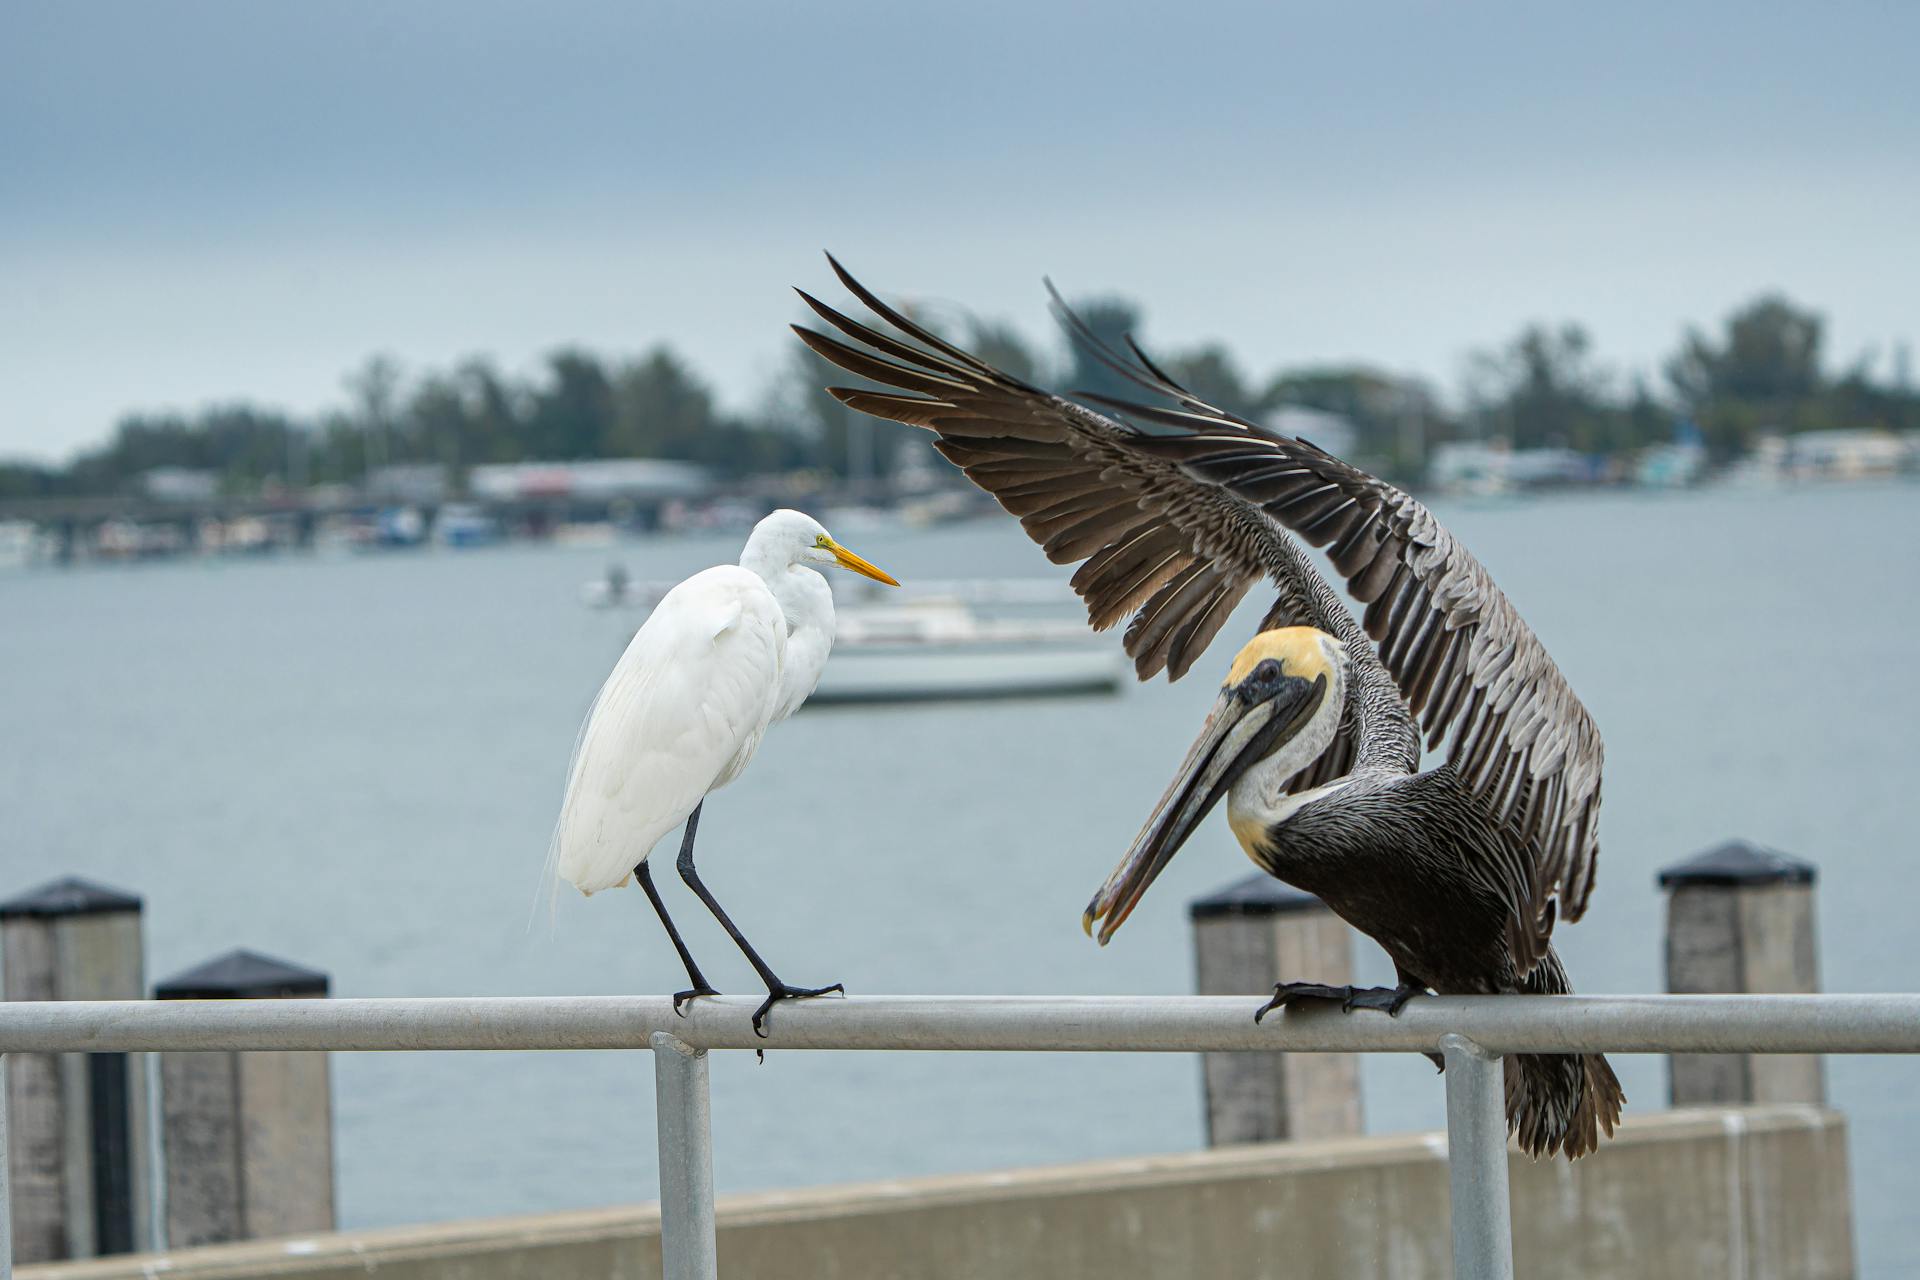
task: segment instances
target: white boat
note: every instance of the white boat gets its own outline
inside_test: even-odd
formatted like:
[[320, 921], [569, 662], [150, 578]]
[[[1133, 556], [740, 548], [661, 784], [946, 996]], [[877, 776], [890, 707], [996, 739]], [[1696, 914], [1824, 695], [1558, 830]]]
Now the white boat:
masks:
[[[1117, 692], [1125, 685], [1128, 668], [1124, 655], [1112, 639], [1094, 634], [1077, 618], [1056, 615], [1058, 610], [1078, 603], [1061, 583], [1032, 580], [925, 582], [902, 592], [837, 591], [835, 646], [821, 683], [807, 705], [1079, 695]], [[590, 607], [640, 606], [650, 608], [673, 584], [631, 581], [618, 571], [582, 586], [582, 602]], [[1057, 612], [1053, 617], [1024, 616], [1038, 607]], [[995, 615], [995, 609], [1023, 612]]]
[[27, 521], [0, 521], [0, 568], [23, 568], [34, 560], [40, 544], [36, 526]]
[[983, 617], [959, 598], [932, 596], [895, 605], [854, 604], [837, 610], [834, 653], [809, 704], [820, 704], [1111, 693], [1123, 686], [1124, 656], [1110, 640], [1094, 635], [1078, 621]]

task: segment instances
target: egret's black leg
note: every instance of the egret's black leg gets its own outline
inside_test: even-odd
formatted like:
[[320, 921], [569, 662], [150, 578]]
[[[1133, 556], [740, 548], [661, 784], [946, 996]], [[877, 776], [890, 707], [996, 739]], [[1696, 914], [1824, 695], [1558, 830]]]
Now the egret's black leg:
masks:
[[1396, 1015], [1409, 999], [1423, 992], [1423, 987], [1404, 981], [1395, 988], [1357, 988], [1350, 985], [1337, 987], [1318, 983], [1296, 982], [1278, 984], [1270, 1001], [1255, 1013], [1255, 1022], [1261, 1021], [1273, 1009], [1314, 1002], [1338, 1003], [1344, 1013], [1363, 1008]]
[[688, 835], [676, 865], [680, 875], [736, 943], [768, 987], [768, 996], [752, 1016], [752, 1025], [757, 1035], [766, 1036], [762, 1023], [775, 1002], [786, 999], [807, 998], [834, 993], [844, 994], [844, 987], [838, 983], [819, 988], [799, 988], [783, 982], [758, 954], [700, 879], [692, 858], [692, 834], [700, 815], [700, 807], [696, 807], [688, 822]]
[[[684, 1017], [683, 1004], [698, 996], [720, 994], [703, 975], [671, 919], [650, 875], [648, 862], [643, 860], [634, 869], [635, 875], [666, 930], [687, 972], [692, 985], [690, 989], [678, 992], [673, 997], [673, 1010]], [[691, 823], [685, 840], [690, 843], [692, 836]]]

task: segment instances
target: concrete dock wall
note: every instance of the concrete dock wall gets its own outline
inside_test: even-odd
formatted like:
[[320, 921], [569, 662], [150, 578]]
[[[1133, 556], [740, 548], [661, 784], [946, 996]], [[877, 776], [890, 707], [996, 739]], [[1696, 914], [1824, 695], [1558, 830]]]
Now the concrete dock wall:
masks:
[[[1399, 1135], [1239, 1146], [1204, 1152], [1046, 1168], [720, 1197], [720, 1272], [731, 1280], [850, 1280], [867, 1277], [1017, 1280], [1089, 1275], [1115, 1280], [1170, 1276], [1438, 1280], [1450, 1277], [1445, 1141], [1440, 1135]], [[1844, 1119], [1811, 1104], [1632, 1114], [1617, 1139], [1574, 1166], [1512, 1158], [1516, 1273], [1537, 1280], [1647, 1280], [1651, 1277], [1735, 1277], [1741, 1280], [1848, 1280], [1854, 1273]], [[278, 1280], [655, 1280], [660, 1275], [657, 1210], [650, 1205], [257, 1242], [21, 1268], [18, 1280]]]

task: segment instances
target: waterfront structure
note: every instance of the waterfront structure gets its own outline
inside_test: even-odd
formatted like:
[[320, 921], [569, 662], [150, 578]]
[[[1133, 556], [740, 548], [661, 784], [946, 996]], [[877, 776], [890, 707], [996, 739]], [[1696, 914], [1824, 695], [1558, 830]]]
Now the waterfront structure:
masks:
[[[1667, 896], [1665, 964], [1668, 991], [1677, 994], [1742, 993], [1813, 994], [1820, 990], [1814, 899], [1817, 871], [1812, 864], [1735, 838], [1660, 871], [1657, 881]], [[1675, 1054], [1669, 1059], [1671, 1100], [1674, 1106], [1777, 1102], [1825, 1103], [1824, 1061], [1818, 1056], [1728, 1054]]]
[[710, 494], [713, 484], [708, 469], [692, 463], [655, 459], [604, 459], [580, 461], [539, 461], [475, 466], [468, 475], [468, 491], [476, 500], [506, 503], [526, 503], [558, 499], [589, 505], [625, 501], [652, 504], [674, 499], [689, 500]]
[[[86, 1258], [144, 1248], [151, 1236], [146, 1055], [124, 1052], [7, 1054], [0, 1129], [10, 1132], [10, 1149], [0, 1156], [11, 1184], [12, 1254], [21, 1263]], [[4, 997], [7, 1002], [42, 1001], [139, 1000], [144, 994], [143, 903], [138, 896], [69, 875], [0, 902], [0, 952], [4, 957]], [[0, 1256], [7, 1252], [4, 1233], [0, 1233]], [[10, 1206], [0, 1201], [0, 1222]]]
[[[1188, 904], [1195, 956], [1196, 992], [1203, 995], [1253, 995], [1269, 991], [1275, 972], [1309, 972], [1334, 985], [1352, 981], [1352, 929], [1316, 897], [1289, 887], [1262, 872], [1256, 872]], [[1297, 1054], [1271, 1053], [1205, 1054], [1202, 1071], [1208, 1144], [1212, 1146], [1357, 1135], [1363, 1131], [1358, 1059], [1349, 1053]]]
[[[160, 1054], [166, 1241], [169, 1248], [333, 1230], [335, 1223], [332, 1110], [329, 1055], [309, 1052], [243, 1052], [207, 1050]], [[224, 953], [155, 985], [157, 1000], [268, 1000], [325, 998], [330, 985], [326, 974], [238, 948]]]
[[675, 1008], [696, 997], [718, 994], [699, 970], [653, 884], [647, 860], [654, 845], [671, 829], [686, 824], [676, 869], [767, 982], [768, 995], [752, 1019], [757, 1032], [775, 1001], [839, 992], [840, 985], [803, 989], [783, 982], [754, 950], [702, 882], [692, 861], [695, 836], [705, 796], [737, 778], [751, 760], [769, 726], [789, 717], [812, 692], [822, 673], [834, 639], [834, 598], [819, 568], [840, 567], [891, 586], [896, 580], [836, 542], [818, 522], [798, 511], [780, 510], [756, 524], [737, 565], [710, 567], [669, 590], [630, 643], [595, 700], [575, 751], [550, 856], [558, 875], [588, 895], [637, 878], [686, 967], [691, 986], [674, 997]]
[[[1197, 742], [1132, 847], [1087, 909], [1084, 923], [1106, 943], [1204, 816], [1225, 798], [1237, 840], [1259, 867], [1317, 896], [1388, 950], [1400, 982], [1390, 991], [1283, 981], [1266, 1009], [1320, 1000], [1396, 1013], [1415, 992], [1568, 994], [1573, 989], [1549, 941], [1557, 918], [1579, 919], [1593, 886], [1603, 750], [1598, 730], [1541, 644], [1481, 565], [1412, 497], [1299, 439], [1278, 435], [1205, 403], [1170, 380], [1135, 346], [1127, 356], [1104, 345], [1056, 299], [1063, 321], [1093, 356], [1174, 408], [1088, 396], [1120, 420], [1011, 378], [891, 308], [833, 262], [839, 280], [903, 341], [800, 294], [819, 317], [859, 346], [798, 325], [795, 330], [817, 355], [887, 389], [831, 388], [850, 408], [934, 431], [938, 450], [1011, 512], [1056, 563], [1084, 561], [1073, 581], [1098, 629], [1132, 616], [1124, 640], [1141, 679], [1187, 672], [1255, 582], [1267, 577], [1280, 592], [1256, 636], [1237, 656]], [[1507, 1120], [1529, 1153], [1582, 1156], [1613, 1128], [1623, 1098], [1613, 1072], [1599, 1055], [1527, 1055], [1508, 1060]], [[1324, 548], [1365, 615], [1357, 620], [1305, 558], [1297, 537]], [[1446, 763], [1419, 771], [1422, 730], [1432, 744], [1449, 743]]]

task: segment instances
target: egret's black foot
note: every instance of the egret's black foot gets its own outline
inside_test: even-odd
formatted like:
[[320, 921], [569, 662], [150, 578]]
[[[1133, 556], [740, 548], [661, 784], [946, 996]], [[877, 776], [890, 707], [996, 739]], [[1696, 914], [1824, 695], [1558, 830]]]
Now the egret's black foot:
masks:
[[1344, 1005], [1354, 991], [1350, 986], [1336, 987], [1307, 981], [1277, 984], [1272, 999], [1255, 1013], [1255, 1023], [1261, 1022], [1266, 1014], [1274, 1010], [1312, 1002], [1339, 1003]]
[[704, 984], [693, 988], [677, 992], [672, 996], [672, 1003], [673, 1011], [680, 1016], [685, 1017], [683, 1005], [698, 997], [705, 996], [716, 996], [722, 993]]
[[815, 989], [797, 988], [784, 983], [778, 983], [770, 988], [766, 998], [752, 1016], [752, 1025], [756, 1034], [764, 1038], [767, 1034], [763, 1026], [765, 1018], [775, 1003], [783, 1000], [812, 998], [836, 993], [844, 995], [844, 986], [838, 983]]
[[1350, 1012], [1356, 1009], [1369, 1009], [1396, 1016], [1410, 999], [1424, 993], [1421, 988], [1409, 985], [1403, 985], [1393, 988], [1382, 987], [1349, 989], [1350, 993], [1342, 1005], [1343, 1011]]

